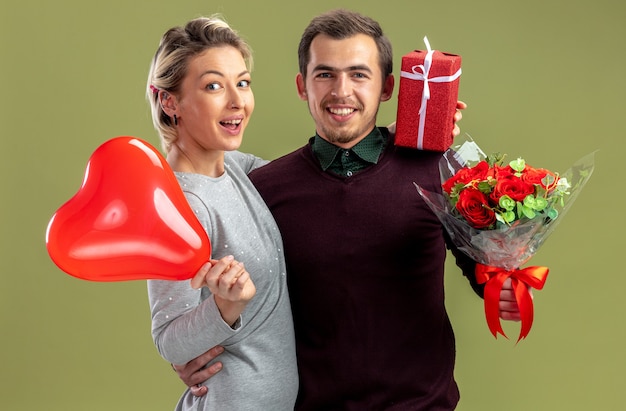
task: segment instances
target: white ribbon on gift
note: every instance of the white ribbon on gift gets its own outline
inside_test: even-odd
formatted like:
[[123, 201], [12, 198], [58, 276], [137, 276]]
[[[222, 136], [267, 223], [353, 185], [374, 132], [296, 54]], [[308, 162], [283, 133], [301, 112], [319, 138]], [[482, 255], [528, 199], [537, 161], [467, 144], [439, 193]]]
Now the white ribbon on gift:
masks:
[[[430, 98], [430, 93], [429, 82], [437, 83], [446, 82], [451, 82], [455, 80], [460, 76], [462, 71], [461, 68], [454, 74], [450, 76], [443, 76], [430, 78], [428, 77], [432, 62], [432, 56], [435, 50], [432, 50], [427, 37], [424, 37], [424, 42], [427, 48], [427, 53], [423, 65], [416, 65], [411, 68], [412, 72], [401, 71], [401, 76], [413, 80], [424, 81], [424, 86], [419, 111], [420, 119], [418, 127], [417, 146], [418, 149], [423, 149], [424, 130], [427, 106], [427, 103]], [[421, 68], [421, 73], [416, 70]]]

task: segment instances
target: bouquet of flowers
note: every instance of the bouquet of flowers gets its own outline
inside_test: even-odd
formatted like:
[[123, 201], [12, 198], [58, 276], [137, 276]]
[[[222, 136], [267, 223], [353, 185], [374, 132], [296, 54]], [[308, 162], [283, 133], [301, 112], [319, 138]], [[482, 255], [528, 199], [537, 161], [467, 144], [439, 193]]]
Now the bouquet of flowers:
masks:
[[506, 337], [499, 320], [499, 296], [505, 279], [511, 278], [521, 316], [521, 329], [518, 342], [529, 334], [533, 319], [533, 302], [527, 287], [542, 289], [549, 271], [547, 267], [533, 267], [521, 268], [535, 253], [560, 221], [592, 174], [593, 168], [593, 153], [582, 158], [565, 172], [561, 174], [545, 169], [531, 167], [521, 158], [506, 162], [505, 156], [498, 154], [487, 155], [469, 138], [461, 144], [452, 147], [444, 153], [440, 162], [440, 172], [442, 180], [442, 194], [427, 191], [416, 184], [418, 192], [444, 225], [454, 243], [459, 249], [477, 262], [476, 275], [478, 282], [485, 284], [484, 300], [487, 323], [492, 334], [497, 338], [498, 333]]

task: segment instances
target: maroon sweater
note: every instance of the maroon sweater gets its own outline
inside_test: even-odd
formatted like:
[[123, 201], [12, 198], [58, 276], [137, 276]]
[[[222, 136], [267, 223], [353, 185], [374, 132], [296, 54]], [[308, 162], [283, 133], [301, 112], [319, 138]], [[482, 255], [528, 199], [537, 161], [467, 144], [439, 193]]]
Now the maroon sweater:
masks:
[[[453, 375], [455, 356], [454, 336], [444, 305], [444, 262], [446, 251], [443, 227], [416, 191], [414, 182], [431, 191], [440, 190], [438, 164], [441, 154], [396, 147], [389, 142], [378, 163], [346, 179], [323, 171], [308, 145], [253, 172], [250, 177], [273, 213], [283, 237], [287, 266], [288, 282], [296, 332], [297, 354], [300, 378], [300, 392], [296, 410], [359, 410], [453, 410], [460, 397]], [[471, 279], [475, 263], [456, 251], [457, 263]]]

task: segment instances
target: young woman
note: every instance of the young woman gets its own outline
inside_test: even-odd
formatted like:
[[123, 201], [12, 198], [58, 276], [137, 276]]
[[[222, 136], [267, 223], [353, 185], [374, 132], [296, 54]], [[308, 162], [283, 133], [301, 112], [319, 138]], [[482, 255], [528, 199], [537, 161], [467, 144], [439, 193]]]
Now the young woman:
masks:
[[148, 281], [148, 290], [152, 316], [152, 334], [160, 355], [173, 364], [184, 364], [217, 345], [225, 347], [220, 359], [224, 369], [204, 384], [208, 386], [208, 394], [197, 398], [187, 390], [178, 403], [177, 410], [293, 410], [298, 387], [292, 318], [287, 290], [282, 241], [274, 219], [246, 174], [266, 162], [257, 157], [237, 151], [254, 107], [254, 97], [250, 86], [251, 52], [245, 41], [218, 16], [191, 20], [183, 27], [171, 28], [163, 36], [150, 67], [147, 91], [155, 127], [159, 133], [166, 156], [192, 208], [208, 233], [212, 247], [212, 257], [191, 281]]

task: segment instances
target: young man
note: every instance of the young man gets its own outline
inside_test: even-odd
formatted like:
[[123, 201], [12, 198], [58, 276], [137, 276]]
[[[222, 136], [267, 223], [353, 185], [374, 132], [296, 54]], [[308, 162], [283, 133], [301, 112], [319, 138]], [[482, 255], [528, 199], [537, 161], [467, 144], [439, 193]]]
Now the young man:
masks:
[[[288, 284], [294, 319], [300, 387], [296, 410], [454, 410], [459, 399], [459, 393], [453, 374], [455, 358], [455, 341], [444, 303], [444, 262], [446, 254], [445, 232], [439, 221], [417, 193], [414, 182], [431, 191], [441, 191], [438, 163], [442, 154], [395, 147], [387, 129], [376, 127], [376, 116], [380, 103], [391, 97], [394, 84], [391, 46], [377, 22], [359, 14], [343, 10], [335, 10], [314, 18], [304, 32], [299, 47], [300, 72], [296, 78], [298, 94], [307, 103], [316, 127], [316, 134], [305, 146], [254, 171], [249, 175], [273, 214], [282, 234], [287, 265]], [[477, 292], [482, 293], [473, 276], [475, 263], [449, 244], [459, 266]], [[506, 288], [501, 298], [502, 318], [518, 319], [517, 307]], [[208, 354], [178, 374], [190, 386], [195, 380], [188, 375], [213, 356]]]

